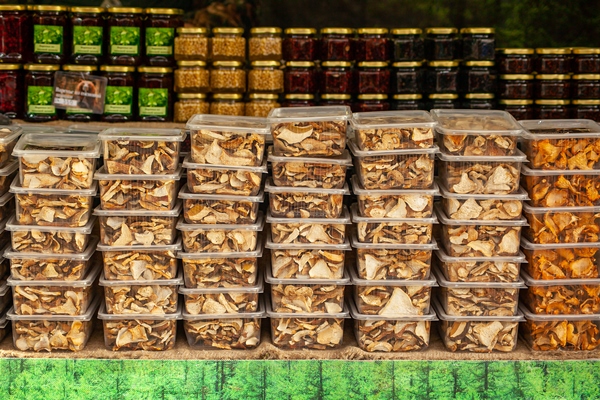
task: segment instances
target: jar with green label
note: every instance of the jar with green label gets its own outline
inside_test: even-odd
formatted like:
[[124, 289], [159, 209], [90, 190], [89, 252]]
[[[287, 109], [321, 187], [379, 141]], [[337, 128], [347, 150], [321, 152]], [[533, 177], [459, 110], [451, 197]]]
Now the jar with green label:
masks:
[[183, 26], [183, 20], [182, 18], [183, 10], [171, 8], [147, 8], [145, 11], [146, 17], [144, 25], [145, 27], [145, 65], [169, 67], [173, 66], [175, 61], [174, 52], [174, 47], [175, 33], [176, 29]]
[[138, 78], [138, 112], [139, 120], [144, 121], [152, 121], [167, 122], [172, 121], [173, 117], [172, 113], [172, 92], [173, 84], [172, 69], [163, 67], [139, 67], [138, 70], [140, 74]]
[[31, 17], [33, 28], [33, 43], [32, 50], [34, 63], [49, 64], [64, 64], [67, 60], [67, 56], [70, 52], [71, 35], [69, 29], [67, 14], [68, 8], [63, 6], [39, 5], [28, 7], [32, 13]]
[[32, 122], [44, 122], [57, 120], [57, 113], [53, 103], [54, 79], [54, 73], [60, 69], [60, 65], [34, 64], [26, 64], [23, 68], [27, 71], [25, 77], [25, 85], [26, 97], [24, 105], [25, 110], [24, 115], [24, 120]]
[[134, 81], [134, 77], [135, 67], [129, 66], [104, 65], [99, 68], [107, 79], [104, 112], [102, 116], [102, 121], [111, 122], [123, 122], [133, 120], [135, 100]]
[[194, 114], [208, 114], [209, 112], [210, 105], [206, 98], [208, 96], [204, 93], [177, 93], [178, 101], [174, 105], [174, 122], [187, 122]]
[[[58, 111], [62, 119], [78, 122], [84, 122], [95, 121], [100, 119], [100, 114], [94, 114], [93, 110], [84, 108], [76, 107], [67, 107], [66, 109]], [[97, 66], [85, 65], [64, 65], [63, 68], [64, 71], [69, 72], [80, 74], [84, 76], [89, 75], [98, 70]]]
[[71, 7], [72, 42], [71, 61], [76, 64], [97, 65], [101, 62], [103, 51], [104, 20], [103, 16], [104, 8], [100, 7]]
[[210, 106], [210, 114], [224, 115], [237, 116], [244, 116], [245, 112], [245, 105], [243, 101], [243, 95], [238, 93], [218, 93], [213, 95], [213, 101]]
[[143, 9], [131, 7], [110, 7], [108, 10], [107, 27], [108, 37], [105, 44], [108, 64], [115, 65], [121, 65], [136, 66], [140, 64], [141, 60], [141, 47], [143, 43], [143, 32], [142, 28], [143, 20]]

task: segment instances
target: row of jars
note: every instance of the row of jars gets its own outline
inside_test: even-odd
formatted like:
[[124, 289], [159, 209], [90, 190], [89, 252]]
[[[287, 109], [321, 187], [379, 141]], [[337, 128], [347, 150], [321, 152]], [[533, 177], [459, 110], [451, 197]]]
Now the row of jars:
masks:
[[504, 74], [500, 74], [498, 82], [498, 97], [504, 99], [575, 99], [600, 99], [600, 74]]
[[535, 72], [539, 74], [566, 74], [570, 73], [579, 74], [596, 74], [600, 73], [600, 48], [539, 48], [535, 49], [531, 48], [504, 48], [496, 50], [496, 61], [499, 74], [531, 74]]

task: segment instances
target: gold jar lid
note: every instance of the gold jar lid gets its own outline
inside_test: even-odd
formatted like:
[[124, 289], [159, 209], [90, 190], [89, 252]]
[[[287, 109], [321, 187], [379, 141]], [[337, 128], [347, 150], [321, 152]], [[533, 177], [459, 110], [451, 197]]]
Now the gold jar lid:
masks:
[[315, 67], [315, 63], [312, 61], [288, 61], [286, 64], [287, 67], [308, 68]]
[[173, 8], [147, 8], [144, 10], [145, 14], [164, 15], [181, 15], [185, 12], [181, 9]]
[[600, 105], [600, 99], [581, 99], [577, 100], [572, 100], [572, 104], [575, 105]]
[[442, 94], [431, 94], [427, 97], [431, 100], [453, 100], [458, 99], [458, 94], [444, 93], [440, 93]]
[[179, 99], [206, 99], [207, 95], [204, 93], [178, 93], [177, 95]]
[[574, 80], [600, 80], [600, 74], [576, 74], [572, 76], [573, 81]]
[[283, 32], [287, 35], [316, 35], [317, 32], [315, 28], [288, 28]]
[[353, 97], [349, 94], [322, 94], [321, 97], [321, 99], [326, 100], [351, 100], [351, 97]]
[[62, 68], [64, 71], [79, 72], [93, 72], [98, 70], [97, 66], [87, 65], [80, 65], [66, 64], [68, 65], [63, 65]]
[[382, 61], [364, 61], [358, 63], [358, 67], [363, 68], [384, 68], [388, 66], [388, 62]]
[[535, 77], [536, 80], [566, 80], [570, 79], [570, 75], [566, 74], [537, 74]]
[[492, 34], [496, 33], [494, 28], [486, 27], [474, 27], [472, 28], [462, 28], [460, 31], [461, 34]]
[[43, 5], [30, 5], [32, 6], [28, 6], [28, 10], [31, 11], [38, 11], [57, 12], [64, 12], [68, 11], [69, 8], [66, 6]]
[[216, 61], [212, 63], [214, 67], [224, 67], [239, 68], [243, 66], [243, 62], [237, 61]]
[[281, 35], [282, 29], [278, 27], [255, 27], [250, 29], [250, 35], [259, 35], [268, 34]]
[[176, 29], [177, 34], [194, 34], [207, 35], [209, 30], [205, 27], [181, 27]]
[[433, 27], [429, 28], [426, 28], [426, 34], [439, 35], [446, 35], [459, 33], [457, 28], [449, 27]]
[[19, 64], [4, 64], [0, 63], [0, 70], [19, 70], [21, 69], [21, 65]]
[[178, 61], [177, 64], [178, 67], [206, 67], [207, 63], [205, 61], [201, 61], [183, 60], [182, 61]]
[[496, 50], [496, 53], [500, 54], [513, 55], [533, 55], [535, 51], [533, 48], [501, 48]]
[[405, 62], [396, 62], [392, 64], [392, 67], [397, 68], [405, 68], [422, 67], [423, 63], [422, 61], [407, 61]]
[[521, 105], [525, 106], [526, 105], [531, 105], [535, 102], [531, 99], [501, 99], [500, 101], [499, 99], [499, 104], [517, 106], [517, 105]]
[[423, 98], [423, 95], [421, 94], [396, 94], [392, 96], [393, 100], [419, 100]]
[[574, 48], [572, 51], [573, 54], [580, 55], [595, 55], [600, 54], [600, 48]]
[[450, 68], [459, 66], [459, 61], [429, 61], [428, 66], [433, 67], [448, 67]]
[[421, 35], [423, 31], [419, 28], [393, 28], [395, 29], [391, 29], [390, 33], [393, 35]]
[[240, 27], [216, 27], [212, 29], [212, 33], [215, 34], [236, 35], [240, 35], [240, 36], [244, 33], [244, 29]]
[[547, 55], [566, 55], [571, 54], [571, 49], [569, 48], [536, 48], [535, 50], [536, 54]]
[[494, 93], [468, 93], [464, 95], [465, 99], [478, 100], [488, 100], [496, 98]]
[[495, 65], [494, 61], [466, 61], [468, 62], [464, 62], [464, 66], [469, 67], [492, 67]]
[[218, 100], [239, 100], [243, 99], [243, 95], [238, 93], [217, 93], [213, 94], [213, 99]]
[[356, 32], [360, 35], [383, 35], [388, 34], [388, 29], [386, 28], [377, 28], [373, 27], [371, 28], [359, 28]]
[[354, 31], [352, 28], [336, 27], [330, 27], [326, 28], [322, 28], [320, 31], [321, 35], [325, 34], [325, 35], [329, 34], [350, 35], [354, 33]]
[[144, 12], [144, 9], [139, 7], [109, 7], [107, 10], [108, 13], [129, 14], [139, 14]]
[[388, 95], [386, 94], [361, 94], [357, 96], [358, 101], [359, 100], [386, 100], [388, 99]]
[[312, 100], [314, 99], [314, 95], [312, 94], [286, 94], [285, 97], [286, 100]]
[[166, 67], [156, 67], [140, 66], [142, 67], [138, 67], [138, 72], [145, 73], [170, 73], [172, 72], [172, 68]]
[[278, 100], [279, 96], [278, 94], [266, 93], [253, 93], [249, 94], [249, 99], [254, 100]]
[[321, 67], [344, 68], [351, 67], [353, 63], [346, 61], [326, 61], [321, 63]]
[[23, 11], [27, 10], [28, 7], [25, 5], [7, 4], [9, 5], [0, 5], [0, 11]]
[[70, 11], [74, 13], [102, 13], [107, 10], [105, 9], [107, 8], [99, 7], [72, 7], [71, 6]]
[[135, 72], [135, 67], [133, 66], [129, 66], [109, 65], [101, 65], [100, 68], [101, 71], [110, 72], [115, 72], [130, 73]]
[[60, 70], [60, 65], [40, 64], [27, 64], [23, 66], [25, 70], [36, 71], [56, 71]]
[[504, 80], [533, 80], [535, 75], [531, 74], [506, 74], [504, 75], [500, 75], [499, 79]]
[[538, 105], [550, 105], [548, 106], [557, 105], [567, 105], [571, 104], [570, 100], [559, 100], [555, 99], [551, 100], [545, 99], [538, 99], [540, 100], [535, 100], [535, 104]]
[[267, 67], [276, 68], [281, 66], [281, 63], [278, 61], [254, 61], [250, 63], [252, 67]]

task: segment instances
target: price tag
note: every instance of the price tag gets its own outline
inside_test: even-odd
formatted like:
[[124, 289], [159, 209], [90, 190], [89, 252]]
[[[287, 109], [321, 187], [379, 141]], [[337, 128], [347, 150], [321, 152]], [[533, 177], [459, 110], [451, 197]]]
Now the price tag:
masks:
[[105, 96], [107, 81], [105, 77], [96, 76], [75, 72], [62, 72], [60, 71], [55, 73], [55, 79], [53, 105], [57, 108], [66, 109], [72, 112], [76, 111], [86, 113], [102, 114], [104, 110]]

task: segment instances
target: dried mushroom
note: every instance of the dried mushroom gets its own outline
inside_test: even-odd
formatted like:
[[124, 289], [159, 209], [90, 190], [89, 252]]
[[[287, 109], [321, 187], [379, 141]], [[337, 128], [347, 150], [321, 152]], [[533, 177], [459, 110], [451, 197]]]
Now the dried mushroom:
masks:
[[107, 312], [111, 314], [158, 314], [173, 313], [177, 311], [177, 302], [178, 298], [177, 289], [177, 285], [143, 285], [143, 283], [134, 285], [117, 285], [105, 286], [104, 290]]
[[408, 285], [404, 286], [367, 286], [355, 285], [356, 303], [359, 312], [363, 314], [391, 317], [406, 315], [421, 315], [425, 314], [429, 311], [430, 301], [431, 287], [427, 286]]
[[45, 232], [33, 229], [29, 230], [25, 230], [13, 231], [11, 235], [13, 249], [18, 252], [32, 253], [48, 253], [63, 254], [82, 253], [85, 249], [89, 239], [89, 235], [81, 233], [65, 232], [66, 231]]
[[206, 314], [232, 314], [257, 311], [258, 305], [258, 293], [227, 292], [221, 293], [184, 294], [186, 312], [193, 315]]
[[101, 206], [103, 210], [139, 210], [143, 209], [157, 211], [168, 211], [173, 207], [176, 196], [178, 185], [176, 180], [100, 180], [99, 183], [100, 190]]
[[572, 350], [590, 351], [596, 349], [600, 344], [600, 330], [597, 321], [584, 320], [568, 321], [570, 320], [547, 321], [537, 321], [527, 320], [522, 327], [524, 338], [533, 351], [539, 351]]
[[342, 278], [344, 269], [345, 252], [339, 250], [297, 249], [271, 249], [271, 267], [274, 278], [283, 279], [301, 278], [304, 279], [337, 279]]
[[577, 211], [579, 212], [573, 212], [552, 210], [547, 212], [525, 212], [529, 225], [525, 230], [528, 239], [533, 243], [541, 244], [556, 243], [565, 243], [596, 242], [600, 241], [600, 213]]
[[175, 345], [177, 320], [121, 319], [123, 320], [107, 320], [103, 321], [104, 327], [105, 343], [107, 347], [114, 351], [127, 350], [163, 351], [172, 349]]
[[271, 130], [273, 137], [275, 154], [292, 157], [305, 156], [320, 156], [329, 157], [342, 155], [345, 148], [347, 123], [344, 119], [343, 121], [301, 122], [285, 122], [273, 125]]
[[127, 246], [140, 245], [144, 246], [157, 245], [168, 245], [174, 242], [176, 235], [175, 225], [177, 217], [143, 216], [135, 215], [133, 216], [102, 216], [99, 218], [100, 222], [100, 235], [102, 244], [110, 246]]
[[442, 321], [441, 326], [442, 335], [444, 343], [447, 349], [451, 351], [467, 351], [481, 353], [485, 353], [494, 351], [505, 352], [511, 352], [515, 347], [517, 342], [518, 322], [484, 321]]
[[[561, 135], [559, 139], [549, 139], [537, 140], [529, 139], [524, 141], [524, 150], [527, 155], [533, 169], [554, 170], [591, 170], [597, 167], [600, 160], [600, 139], [595, 137], [585, 138], [568, 138], [568, 135]], [[534, 133], [540, 134], [549, 132], [535, 131]]]
[[543, 250], [535, 250], [523, 249], [528, 262], [525, 266], [530, 276], [534, 279], [548, 280], [557, 279], [575, 279], [598, 278], [599, 274], [597, 253], [600, 249], [596, 247], [584, 247], [564, 248], [560, 248]]
[[258, 213], [259, 203], [255, 202], [240, 200], [230, 201], [232, 200], [225, 200], [185, 199], [183, 203], [184, 218], [188, 224], [251, 224], [255, 223]]
[[524, 175], [522, 179], [524, 188], [526, 189], [531, 200], [531, 205], [535, 207], [560, 207], [583, 206], [595, 206], [600, 205], [600, 180], [597, 175], [590, 175], [572, 174], [574, 175], [542, 176], [534, 176]]
[[269, 200], [271, 213], [273, 217], [280, 218], [337, 218], [342, 214], [344, 194], [319, 193], [309, 192], [276, 192], [274, 193], [269, 193]]
[[191, 158], [195, 163], [237, 166], [260, 166], [262, 162], [266, 147], [265, 135], [253, 133], [236, 133], [202, 129], [191, 132]]
[[445, 310], [448, 315], [463, 316], [512, 316], [517, 312], [519, 290], [515, 288], [501, 288], [479, 287], [477, 288], [442, 288], [441, 293], [441, 297]]
[[347, 165], [325, 163], [285, 161], [286, 162], [274, 161], [271, 164], [273, 181], [276, 186], [301, 187], [313, 188], [336, 189], [342, 188], [345, 182]]
[[274, 243], [290, 243], [333, 244], [343, 244], [346, 236], [346, 224], [300, 223], [271, 223], [271, 227], [272, 239]]
[[371, 223], [361, 222], [357, 222], [357, 229], [359, 242], [368, 243], [413, 244], [429, 244], [432, 239], [432, 233], [433, 223], [427, 223], [383, 222]]
[[507, 163], [491, 162], [445, 162], [443, 167], [440, 172], [446, 186], [450, 192], [461, 194], [508, 194], [513, 193], [519, 190], [520, 174], [519, 168], [515, 167], [518, 163], [511, 164]]
[[414, 194], [388, 195], [358, 195], [358, 206], [361, 216], [373, 218], [428, 218], [432, 216], [434, 195]]
[[522, 200], [494, 199], [476, 199], [472, 198], [464, 199], [446, 198], [442, 197], [442, 205], [446, 214], [450, 219], [465, 220], [515, 220], [521, 218], [522, 210]]
[[69, 287], [68, 285], [56, 286], [35, 286], [17, 285], [13, 287], [13, 297], [15, 313], [19, 315], [81, 315], [85, 313], [91, 299], [92, 293], [91, 287]]
[[459, 261], [455, 262], [439, 262], [444, 271], [445, 276], [452, 282], [514, 282], [518, 280], [520, 267], [520, 263], [513, 262], [493, 261]]
[[524, 291], [523, 301], [534, 314], [551, 314], [555, 315], [572, 314], [596, 314], [600, 313], [600, 285], [567, 285], [537, 286], [529, 285], [528, 289]]
[[521, 226], [472, 225], [442, 225], [443, 242], [449, 255], [453, 257], [484, 257], [513, 256], [519, 254]]
[[28, 281], [36, 280], [69, 281], [80, 280], [87, 271], [91, 261], [89, 260], [65, 259], [58, 258], [54, 259], [36, 258], [31, 256], [26, 258], [19, 258], [13, 257], [11, 260], [11, 274], [13, 279]]
[[408, 189], [424, 189], [429, 188], [433, 185], [434, 171], [434, 153], [425, 153], [423, 154], [392, 154], [384, 156], [369, 156], [357, 158], [357, 173], [364, 188], [369, 190]]
[[382, 127], [365, 129], [359, 128], [355, 129], [355, 135], [357, 142], [363, 150], [373, 151], [374, 150], [389, 150], [410, 149], [429, 148], [433, 146], [434, 138], [433, 127], [389, 127], [383, 128]]
[[422, 350], [428, 347], [430, 334], [430, 321], [413, 321], [407, 322], [400, 320], [355, 320], [357, 341], [360, 348], [369, 352], [398, 352]]
[[356, 250], [357, 258], [358, 274], [361, 279], [374, 280], [397, 279], [420, 280], [426, 278], [429, 274], [431, 263], [432, 250], [404, 249], [364, 249], [360, 248]]
[[69, 157], [65, 158], [55, 157], [50, 157], [43, 155], [25, 155], [20, 158], [20, 165], [21, 183], [22, 187], [31, 189], [42, 188], [51, 188], [69, 190], [88, 189], [92, 186], [96, 160], [89, 158], [81, 158]]
[[510, 156], [516, 152], [518, 136], [502, 135], [451, 135], [443, 134], [442, 144], [448, 154], [466, 156]]
[[216, 257], [202, 258], [183, 258], [183, 268], [186, 288], [243, 287], [253, 286], [256, 283], [257, 277], [257, 258], [246, 258], [242, 257], [236, 258], [221, 258], [216, 255]]
[[104, 263], [104, 275], [107, 280], [149, 280], [174, 279], [177, 272], [177, 259], [174, 251], [170, 250], [133, 250], [129, 251], [102, 251]]
[[139, 141], [133, 140], [105, 140], [104, 151], [104, 159], [105, 165], [109, 174], [157, 175], [174, 173], [177, 168], [179, 161], [179, 142], [174, 141], [164, 142], [166, 141], [143, 140]]
[[333, 314], [342, 312], [343, 306], [345, 286], [333, 284], [304, 284], [273, 284], [271, 287], [271, 298], [274, 311], [282, 313], [326, 313]]
[[232, 252], [250, 252], [255, 250], [257, 245], [258, 231], [241, 228], [228, 230], [215, 228], [213, 229], [205, 229], [185, 230], [181, 231], [185, 250], [190, 253], [209, 252], [231, 253]]
[[344, 318], [307, 317], [283, 318], [271, 317], [271, 331], [273, 344], [279, 348], [293, 350], [301, 350], [305, 349], [324, 350], [330, 348], [336, 348], [342, 344], [344, 332], [343, 333]]
[[191, 346], [198, 346], [204, 348], [213, 348], [229, 350], [232, 349], [249, 349], [257, 347], [260, 343], [261, 319], [257, 318], [235, 318], [229, 319], [217, 318], [219, 319], [187, 320], [184, 321], [184, 329]]
[[16, 216], [18, 224], [25, 225], [52, 226], [75, 227], [80, 227], [86, 225], [90, 217], [93, 200], [93, 196], [69, 195], [59, 195], [35, 194], [15, 194], [17, 210]]
[[187, 170], [188, 186], [189, 191], [193, 193], [204, 194], [215, 194], [234, 195], [255, 196], [260, 190], [262, 179], [262, 173], [254, 171], [238, 169], [202, 168]]
[[68, 350], [73, 351], [79, 351], [84, 348], [92, 332], [92, 321], [65, 321], [43, 320], [30, 321], [24, 320], [17, 320], [12, 321], [14, 334], [13, 338], [15, 346], [18, 350], [25, 351], [33, 350], [38, 351]]

